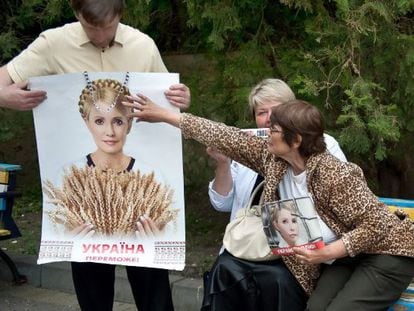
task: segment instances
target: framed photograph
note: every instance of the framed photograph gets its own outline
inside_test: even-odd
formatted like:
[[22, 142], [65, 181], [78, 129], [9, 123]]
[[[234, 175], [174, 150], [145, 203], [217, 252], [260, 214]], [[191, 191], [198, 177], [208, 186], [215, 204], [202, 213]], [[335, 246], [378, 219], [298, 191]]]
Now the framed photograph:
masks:
[[307, 197], [302, 197], [289, 200], [282, 200], [273, 202], [265, 203], [262, 209], [262, 219], [265, 233], [267, 237], [269, 245], [273, 253], [279, 255], [289, 255], [293, 254], [292, 246], [311, 249], [320, 248], [324, 246], [318, 217], [311, 198]]

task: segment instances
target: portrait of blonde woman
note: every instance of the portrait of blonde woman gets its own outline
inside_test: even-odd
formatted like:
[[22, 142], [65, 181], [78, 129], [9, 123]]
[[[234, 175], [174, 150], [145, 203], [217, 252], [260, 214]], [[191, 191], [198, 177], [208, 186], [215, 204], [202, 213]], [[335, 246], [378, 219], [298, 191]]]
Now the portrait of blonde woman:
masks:
[[295, 213], [294, 206], [291, 204], [282, 204], [278, 207], [274, 207], [271, 219], [273, 226], [276, 230], [278, 234], [281, 239], [279, 239], [279, 247], [288, 247], [301, 244], [297, 240], [299, 236], [299, 220]]
[[270, 222], [274, 233], [267, 237], [271, 240], [272, 248], [289, 248], [280, 251], [274, 250], [275, 254], [293, 254], [294, 252], [292, 248], [294, 246], [309, 246], [309, 244], [314, 244], [314, 247], [319, 248], [324, 246], [320, 221], [314, 208], [312, 201], [309, 197], [304, 197], [293, 200], [282, 200], [265, 204], [264, 208], [270, 212]]
[[[161, 235], [167, 223], [175, 219], [177, 212], [169, 208], [174, 193], [167, 185], [163, 184], [161, 178], [156, 178], [154, 171], [144, 163], [139, 163], [139, 169], [135, 158], [124, 153], [124, 146], [132, 126], [131, 111], [119, 103], [130, 93], [126, 85], [128, 74], [123, 84], [116, 80], [110, 79], [88, 80], [88, 85], [82, 90], [78, 104], [80, 114], [96, 146], [95, 150], [65, 168], [61, 189], [50, 182], [45, 183], [44, 188], [51, 202], [56, 207], [48, 215], [55, 228], [62, 230], [59, 225], [63, 225], [63, 232], [67, 237], [76, 238], [88, 238], [94, 236], [111, 236], [134, 235], [139, 238], [149, 238]], [[81, 194], [82, 200], [76, 199]]]
[[[177, 210], [171, 207], [174, 193], [171, 187], [165, 183], [160, 173], [154, 173], [155, 169], [125, 152], [125, 145], [133, 124], [131, 116], [132, 110], [121, 104], [130, 93], [127, 84], [129, 77], [127, 72], [123, 81], [112, 79], [98, 79], [91, 81], [85, 72], [86, 83], [78, 96], [77, 109], [82, 122], [93, 141], [88, 152], [64, 167], [60, 185], [45, 181], [43, 188], [48, 197], [49, 205], [53, 206], [45, 215], [66, 241], [74, 240], [87, 241], [81, 243], [107, 243], [113, 247], [110, 241], [116, 241], [123, 237], [123, 241], [133, 241], [137, 244], [147, 239], [152, 240], [164, 234], [168, 226], [175, 222], [177, 215]], [[89, 306], [96, 304], [90, 297], [105, 297], [105, 302], [95, 302], [111, 309], [114, 295], [115, 264], [103, 263], [88, 259], [84, 262], [71, 262], [72, 274], [75, 289], [81, 309], [89, 310]], [[149, 289], [164, 299], [169, 309], [171, 306], [171, 294], [169, 283], [168, 270], [127, 265], [126, 270], [135, 301], [139, 304], [146, 300], [143, 290]]]

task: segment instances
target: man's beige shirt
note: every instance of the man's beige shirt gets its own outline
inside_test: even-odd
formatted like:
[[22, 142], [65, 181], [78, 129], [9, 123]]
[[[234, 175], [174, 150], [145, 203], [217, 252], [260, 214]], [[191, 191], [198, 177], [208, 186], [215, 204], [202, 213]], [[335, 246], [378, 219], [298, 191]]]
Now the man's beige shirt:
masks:
[[152, 39], [147, 35], [134, 28], [120, 23], [118, 27], [113, 45], [105, 49], [95, 47], [88, 39], [79, 22], [75, 22], [56, 28], [45, 31], [22, 52], [7, 64], [7, 71], [14, 82], [24, 81], [31, 77], [58, 74], [88, 71], [119, 71], [142, 72], [167, 72], [157, 47]]

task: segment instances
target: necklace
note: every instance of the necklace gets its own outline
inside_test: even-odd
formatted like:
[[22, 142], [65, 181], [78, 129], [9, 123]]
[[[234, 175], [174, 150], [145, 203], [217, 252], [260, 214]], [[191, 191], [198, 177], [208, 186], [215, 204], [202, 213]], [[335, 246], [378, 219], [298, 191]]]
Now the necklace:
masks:
[[[88, 154], [86, 157], [88, 166], [92, 166], [97, 168], [103, 171], [104, 172], [111, 170], [111, 171], [120, 173], [121, 172], [126, 172], [130, 170], [135, 161], [136, 160], [131, 157], [127, 156], [125, 156], [121, 159], [116, 161], [110, 161], [110, 162], [99, 159], [99, 155]], [[95, 159], [91, 158], [94, 157]]]
[[112, 110], [113, 110], [117, 103], [117, 101], [121, 93], [123, 92], [129, 81], [129, 72], [127, 71], [125, 75], [124, 81], [121, 87], [118, 91], [113, 102], [108, 108], [104, 109], [101, 108], [97, 103], [95, 99], [93, 86], [87, 71], [83, 72], [85, 78], [90, 97], [92, 98], [92, 101], [95, 108], [99, 111], [108, 113]]

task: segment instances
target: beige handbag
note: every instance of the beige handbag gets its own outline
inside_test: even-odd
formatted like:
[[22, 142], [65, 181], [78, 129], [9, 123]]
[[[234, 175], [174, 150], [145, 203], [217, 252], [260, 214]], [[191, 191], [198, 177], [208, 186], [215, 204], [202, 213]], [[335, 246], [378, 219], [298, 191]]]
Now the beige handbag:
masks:
[[263, 180], [254, 190], [249, 199], [247, 206], [241, 209], [236, 213], [236, 217], [227, 225], [223, 239], [223, 244], [226, 250], [234, 256], [243, 259], [251, 261], [266, 261], [275, 259], [280, 257], [271, 252], [263, 227], [261, 212], [261, 208], [263, 201], [263, 193], [260, 199], [259, 205], [252, 206], [252, 203], [257, 193], [265, 185]]

